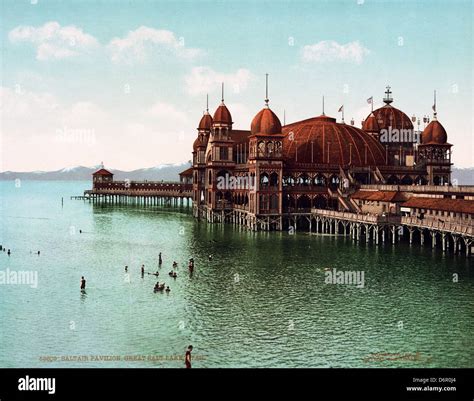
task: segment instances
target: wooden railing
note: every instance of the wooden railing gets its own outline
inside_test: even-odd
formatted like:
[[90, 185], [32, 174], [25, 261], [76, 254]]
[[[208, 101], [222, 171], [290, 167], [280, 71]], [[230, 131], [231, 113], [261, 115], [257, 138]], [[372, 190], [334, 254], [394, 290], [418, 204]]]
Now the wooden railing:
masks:
[[450, 221], [439, 219], [426, 218], [420, 219], [414, 216], [403, 216], [401, 219], [401, 223], [405, 225], [414, 226], [422, 228], [426, 228], [432, 230], [436, 230], [448, 232], [463, 235], [474, 236], [474, 227], [473, 223], [469, 224], [467, 221], [466, 223], [460, 222]]

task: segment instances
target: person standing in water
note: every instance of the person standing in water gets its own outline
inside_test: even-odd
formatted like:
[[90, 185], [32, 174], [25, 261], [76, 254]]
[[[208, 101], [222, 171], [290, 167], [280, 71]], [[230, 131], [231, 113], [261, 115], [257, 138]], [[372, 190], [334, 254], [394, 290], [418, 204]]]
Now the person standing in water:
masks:
[[126, 264], [125, 269], [125, 273], [129, 272], [128, 271], [128, 267]]
[[142, 263], [141, 270], [141, 275], [143, 276], [145, 272], [144, 266]]
[[185, 364], [186, 368], [190, 368], [192, 367], [191, 362], [191, 353], [193, 349], [193, 346], [191, 345], [189, 345], [185, 355]]
[[80, 287], [80, 289], [83, 290], [85, 290], [86, 286], [86, 281], [83, 275], [81, 278], [80, 284], [81, 282]]
[[159, 256], [159, 265], [163, 264], [162, 263], [162, 255], [160, 251]]

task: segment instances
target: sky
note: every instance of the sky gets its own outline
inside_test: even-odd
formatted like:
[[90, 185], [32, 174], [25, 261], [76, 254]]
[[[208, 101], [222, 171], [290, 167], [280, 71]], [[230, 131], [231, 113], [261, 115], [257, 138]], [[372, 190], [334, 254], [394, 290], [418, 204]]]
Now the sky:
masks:
[[437, 91], [438, 119], [447, 130], [449, 143], [454, 144], [453, 159], [457, 167], [474, 167], [473, 112], [473, 1], [381, 1], [359, 0], [337, 1], [222, 1], [0, 0], [1, 64], [0, 106], [1, 114], [0, 149], [0, 171], [54, 170], [78, 165], [92, 166], [104, 163], [106, 167], [128, 170], [190, 160], [197, 127], [205, 107], [208, 92], [211, 115], [220, 103], [222, 81], [225, 86], [225, 100], [237, 129], [249, 129], [252, 118], [265, 104], [265, 73], [269, 74], [270, 108], [286, 123], [321, 115], [321, 98], [325, 95], [325, 113], [340, 120], [339, 107], [344, 104], [346, 122], [353, 118], [357, 127], [371, 111], [367, 99], [373, 96], [375, 108], [381, 107], [386, 86], [391, 85], [394, 106], [411, 116], [432, 115], [433, 91]]

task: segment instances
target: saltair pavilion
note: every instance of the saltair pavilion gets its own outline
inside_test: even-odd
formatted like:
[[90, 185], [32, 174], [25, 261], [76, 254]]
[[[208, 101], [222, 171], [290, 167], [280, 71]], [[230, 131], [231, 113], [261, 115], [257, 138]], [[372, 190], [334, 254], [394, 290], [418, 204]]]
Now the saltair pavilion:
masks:
[[325, 114], [323, 105], [322, 114], [284, 125], [270, 106], [267, 76], [267, 91], [263, 107], [249, 123], [250, 130], [236, 130], [231, 112], [225, 103], [223, 89], [221, 101], [212, 116], [207, 106], [197, 125], [197, 135], [192, 148], [192, 167], [180, 173], [180, 183], [126, 183], [114, 182], [110, 172], [99, 170], [94, 177], [94, 188], [88, 195], [94, 199], [143, 202], [172, 204], [178, 202], [192, 206], [194, 217], [212, 222], [229, 223], [246, 227], [251, 230], [284, 230], [347, 235], [358, 241], [388, 242], [395, 243], [401, 239], [455, 252], [471, 253], [474, 236], [474, 187], [453, 185], [451, 174], [452, 164], [451, 160], [452, 146], [448, 141], [448, 134], [438, 118], [435, 94], [432, 118], [417, 119], [396, 108], [390, 87], [386, 88], [382, 107], [374, 109], [373, 98], [368, 99], [372, 109], [358, 128], [353, 121], [344, 122], [344, 106], [338, 110], [343, 114], [340, 120]]

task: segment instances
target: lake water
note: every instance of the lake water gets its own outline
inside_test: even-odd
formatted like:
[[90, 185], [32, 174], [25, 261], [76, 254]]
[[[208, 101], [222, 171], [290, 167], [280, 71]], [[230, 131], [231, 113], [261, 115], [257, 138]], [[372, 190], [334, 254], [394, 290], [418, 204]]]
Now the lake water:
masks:
[[[228, 225], [213, 225], [194, 220], [188, 211], [161, 207], [103, 206], [68, 198], [90, 187], [90, 182], [25, 182], [19, 188], [12, 182], [1, 182], [0, 244], [12, 250], [11, 256], [0, 253], [0, 272], [32, 271], [38, 274], [37, 288], [27, 285], [0, 284], [0, 367], [184, 367], [182, 359], [187, 345], [193, 344], [194, 367], [474, 367], [474, 260], [405, 244], [379, 246], [353, 243], [349, 238], [298, 233], [253, 233]], [[352, 285], [324, 283], [328, 269], [364, 271], [365, 284], [362, 289]], [[140, 276], [141, 263], [149, 271], [161, 270], [158, 280], [170, 286], [171, 293], [152, 293], [156, 277], [147, 274]], [[178, 262], [178, 278], [174, 280], [168, 276], [174, 259]], [[191, 256], [196, 260], [193, 277], [188, 275], [187, 262]], [[82, 274], [87, 280], [86, 294], [80, 294], [79, 283]], [[163, 267], [158, 267], [158, 252], [163, 254]], [[124, 272], [124, 265], [129, 265], [129, 281]]]

